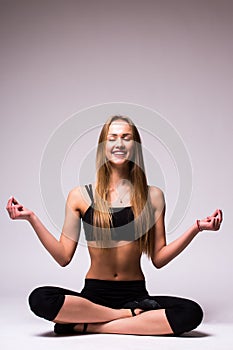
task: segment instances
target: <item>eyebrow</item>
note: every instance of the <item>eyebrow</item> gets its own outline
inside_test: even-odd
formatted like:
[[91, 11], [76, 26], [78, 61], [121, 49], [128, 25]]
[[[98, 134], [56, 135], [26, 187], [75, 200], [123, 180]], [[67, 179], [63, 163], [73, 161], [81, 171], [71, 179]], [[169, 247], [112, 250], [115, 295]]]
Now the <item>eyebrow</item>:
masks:
[[[124, 136], [128, 136], [128, 135], [132, 136], [132, 134], [130, 133], [125, 133], [121, 135]], [[111, 133], [109, 134], [107, 135], [109, 136], [117, 136], [117, 134]]]

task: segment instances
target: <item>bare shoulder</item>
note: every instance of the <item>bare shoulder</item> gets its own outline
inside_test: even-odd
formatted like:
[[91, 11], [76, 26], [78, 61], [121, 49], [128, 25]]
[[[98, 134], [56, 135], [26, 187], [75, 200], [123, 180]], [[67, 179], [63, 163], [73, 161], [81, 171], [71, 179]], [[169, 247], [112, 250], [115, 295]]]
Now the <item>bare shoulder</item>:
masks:
[[88, 199], [87, 193], [84, 186], [78, 186], [76, 187], [75, 187], [69, 191], [67, 199], [67, 204], [75, 210], [82, 210], [83, 206], [87, 205]]
[[164, 208], [165, 206], [165, 200], [164, 193], [159, 187], [155, 186], [149, 186], [149, 192], [152, 205], [154, 209], [160, 209], [160, 210]]

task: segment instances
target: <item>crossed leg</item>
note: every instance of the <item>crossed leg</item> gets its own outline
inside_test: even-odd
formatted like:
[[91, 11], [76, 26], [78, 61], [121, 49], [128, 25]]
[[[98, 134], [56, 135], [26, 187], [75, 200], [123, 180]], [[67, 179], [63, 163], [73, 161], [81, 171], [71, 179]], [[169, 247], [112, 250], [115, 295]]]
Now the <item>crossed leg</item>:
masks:
[[87, 332], [96, 333], [111, 333], [128, 334], [149, 335], [180, 334], [194, 329], [201, 323], [203, 316], [203, 312], [200, 306], [192, 300], [177, 297], [165, 296], [149, 296], [161, 305], [161, 309], [157, 310], [144, 311], [140, 309], [134, 309], [136, 316], [132, 317], [131, 310], [123, 308], [117, 309], [97, 304], [85, 298], [79, 293], [67, 290], [57, 287], [38, 287], [29, 295], [29, 304], [33, 312], [38, 316], [59, 324], [68, 324], [78, 332], [84, 330], [84, 323], [88, 325]]
[[[120, 334], [143, 335], [161, 335], [174, 334], [167, 319], [165, 313], [165, 309], [160, 310], [154, 310], [148, 311], [141, 313], [134, 317], [128, 318], [123, 318], [103, 323], [89, 323], [88, 325], [87, 332], [94, 333], [111, 333]], [[82, 331], [83, 325], [78, 324], [73, 328], [78, 332]]]
[[136, 316], [132, 317], [131, 309], [112, 309], [92, 302], [81, 297], [67, 295], [63, 305], [55, 319], [53, 321], [57, 323], [78, 323], [74, 328], [74, 331], [81, 332], [83, 328], [83, 323], [88, 323], [87, 332], [94, 333], [111, 333], [124, 334], [153, 335], [174, 334], [167, 319], [164, 309], [143, 312], [139, 309], [135, 309]]

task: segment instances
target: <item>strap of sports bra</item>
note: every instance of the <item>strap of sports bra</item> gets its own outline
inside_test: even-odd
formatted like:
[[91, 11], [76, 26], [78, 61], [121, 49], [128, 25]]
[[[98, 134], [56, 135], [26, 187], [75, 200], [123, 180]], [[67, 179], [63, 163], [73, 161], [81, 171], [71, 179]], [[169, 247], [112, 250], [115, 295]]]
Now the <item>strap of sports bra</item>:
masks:
[[92, 203], [90, 204], [94, 204], [94, 199], [92, 186], [90, 183], [89, 185], [85, 185], [85, 187], [87, 191]]

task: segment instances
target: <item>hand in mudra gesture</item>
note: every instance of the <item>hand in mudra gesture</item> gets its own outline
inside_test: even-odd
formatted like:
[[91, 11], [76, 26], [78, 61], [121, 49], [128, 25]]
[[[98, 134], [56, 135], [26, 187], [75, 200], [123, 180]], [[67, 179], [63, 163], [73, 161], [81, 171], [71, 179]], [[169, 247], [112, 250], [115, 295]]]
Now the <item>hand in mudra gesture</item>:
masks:
[[200, 231], [205, 230], [211, 230], [215, 231], [219, 230], [223, 219], [222, 212], [220, 209], [216, 209], [213, 214], [201, 220], [197, 220], [197, 224]]
[[10, 197], [7, 203], [6, 209], [11, 219], [15, 220], [16, 219], [21, 219], [28, 220], [30, 217], [32, 213], [32, 211], [26, 208], [21, 204], [12, 196], [13, 197]]

